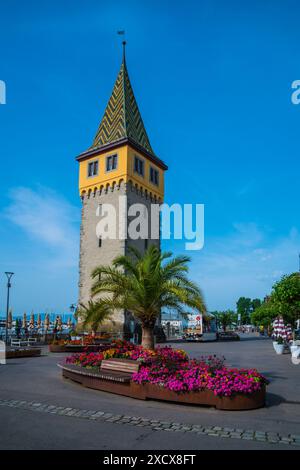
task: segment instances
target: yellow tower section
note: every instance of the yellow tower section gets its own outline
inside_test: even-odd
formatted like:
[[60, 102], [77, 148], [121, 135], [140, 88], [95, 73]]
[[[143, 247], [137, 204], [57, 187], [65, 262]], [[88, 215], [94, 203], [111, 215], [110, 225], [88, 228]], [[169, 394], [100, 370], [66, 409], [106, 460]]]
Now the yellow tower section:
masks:
[[138, 152], [132, 147], [128, 145], [124, 145], [112, 150], [98, 153], [80, 161], [79, 174], [79, 190], [81, 196], [93, 192], [107, 190], [110, 186], [119, 185], [123, 182], [130, 183], [135, 187], [162, 203], [164, 195], [164, 170], [146, 156], [142, 152]]
[[79, 164], [79, 187], [80, 197], [98, 191], [102, 192], [110, 187], [119, 185], [123, 182], [129, 184], [158, 202], [162, 202], [164, 195], [164, 172], [168, 167], [154, 154], [142, 120], [129, 78], [126, 64], [124, 47], [122, 64], [103, 117], [91, 147], [77, 157]]

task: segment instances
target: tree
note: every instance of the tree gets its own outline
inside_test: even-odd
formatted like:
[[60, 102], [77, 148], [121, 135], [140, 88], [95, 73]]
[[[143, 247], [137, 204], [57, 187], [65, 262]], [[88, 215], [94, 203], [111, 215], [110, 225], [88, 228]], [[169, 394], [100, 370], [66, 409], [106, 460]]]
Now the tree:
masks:
[[283, 276], [280, 281], [279, 281], [273, 285], [271, 296], [271, 300], [277, 309], [277, 314], [282, 315], [285, 321], [289, 323], [294, 324], [296, 320], [300, 317], [300, 273], [296, 272], [289, 275]]
[[276, 305], [269, 299], [265, 301], [251, 313], [251, 321], [254, 325], [259, 326], [269, 327], [277, 316], [278, 315], [278, 311]]
[[252, 299], [251, 304], [251, 313], [255, 311], [255, 310], [261, 306], [262, 302], [259, 298], [254, 298], [256, 299]]
[[226, 331], [227, 327], [231, 327], [231, 326], [235, 321], [236, 323], [236, 315], [234, 311], [230, 310], [225, 310], [227, 311], [219, 311], [213, 312], [217, 319], [217, 323], [221, 325], [224, 332]]
[[251, 299], [249, 298], [244, 297], [240, 297], [237, 302], [237, 314], [241, 316], [241, 322], [242, 324], [246, 324], [249, 323], [251, 310]]
[[93, 271], [92, 276], [95, 281], [92, 287], [92, 296], [107, 293], [114, 308], [129, 310], [142, 325], [142, 346], [148, 349], [154, 349], [154, 337], [153, 332], [155, 324], [163, 308], [169, 309], [185, 316], [184, 305], [202, 312], [206, 311], [205, 304], [200, 289], [187, 277], [189, 257], [184, 256], [172, 257], [172, 252], [163, 253], [157, 248], [151, 245], [143, 255], [137, 250], [131, 247], [129, 255], [125, 255], [115, 258], [112, 266], [100, 266]]
[[110, 299], [101, 299], [94, 302], [93, 300], [88, 301], [88, 305], [80, 304], [80, 307], [77, 313], [78, 318], [81, 320], [84, 327], [90, 326], [93, 333], [95, 333], [99, 327], [105, 320], [109, 319], [112, 314], [113, 308]]
[[252, 320], [256, 325], [270, 326], [271, 324], [278, 315], [282, 315], [282, 316], [286, 323], [294, 324], [300, 315], [300, 274], [297, 272], [282, 277], [280, 281], [277, 282], [273, 285], [271, 294], [265, 297], [264, 301], [259, 307], [255, 309], [251, 315]]

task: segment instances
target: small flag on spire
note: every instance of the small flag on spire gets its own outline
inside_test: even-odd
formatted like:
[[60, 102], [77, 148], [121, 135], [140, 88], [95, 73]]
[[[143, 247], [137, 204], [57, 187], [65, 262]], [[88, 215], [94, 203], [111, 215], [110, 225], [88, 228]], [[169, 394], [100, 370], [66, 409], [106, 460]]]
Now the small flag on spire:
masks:
[[[124, 65], [126, 60], [125, 57], [125, 51], [126, 41], [124, 40], [122, 41], [123, 51], [123, 59]], [[125, 34], [125, 30], [119, 30], [118, 29], [117, 34], [120, 35], [124, 36]]]

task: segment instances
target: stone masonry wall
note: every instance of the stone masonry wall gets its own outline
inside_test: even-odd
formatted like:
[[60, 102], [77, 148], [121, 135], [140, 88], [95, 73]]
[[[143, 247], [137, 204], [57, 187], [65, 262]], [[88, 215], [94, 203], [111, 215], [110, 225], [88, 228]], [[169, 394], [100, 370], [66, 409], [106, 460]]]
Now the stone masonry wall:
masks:
[[[146, 241], [142, 239], [135, 240], [103, 239], [101, 247], [99, 247], [99, 240], [96, 234], [96, 226], [100, 219], [97, 215], [97, 208], [102, 204], [108, 203], [114, 205], [118, 215], [119, 200], [119, 196], [127, 196], [127, 207], [134, 203], [141, 203], [145, 205], [148, 211], [148, 215], [149, 231], [151, 228], [150, 216], [151, 205], [155, 202], [130, 185], [122, 183], [120, 187], [115, 186], [101, 192], [92, 193], [83, 197], [82, 204], [82, 215], [80, 235], [79, 287], [79, 303], [87, 304], [91, 297], [90, 293], [93, 282], [91, 275], [92, 271], [99, 265], [110, 265], [115, 257], [124, 254], [128, 254], [128, 246], [135, 246], [140, 252], [144, 252], [147, 246], [154, 244], [160, 248], [160, 240], [152, 240]], [[115, 329], [123, 329], [124, 323], [128, 323], [132, 318], [130, 314], [125, 315], [124, 311], [119, 311], [114, 314], [113, 319], [116, 325]], [[117, 219], [117, 228], [119, 223], [119, 219]]]

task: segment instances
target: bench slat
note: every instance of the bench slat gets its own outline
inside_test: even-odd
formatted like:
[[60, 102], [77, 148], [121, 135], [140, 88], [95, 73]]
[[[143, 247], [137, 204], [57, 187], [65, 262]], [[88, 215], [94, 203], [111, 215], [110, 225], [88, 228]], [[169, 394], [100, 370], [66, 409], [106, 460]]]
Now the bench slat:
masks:
[[116, 372], [123, 372], [131, 374], [138, 371], [139, 367], [139, 363], [135, 361], [125, 360], [120, 359], [120, 360], [114, 358], [112, 359], [102, 360], [101, 367], [100, 371], [101, 370], [110, 370]]
[[112, 365], [110, 364], [102, 364], [101, 367], [103, 369], [115, 370], [117, 371], [134, 372], [138, 369], [136, 367], [128, 366], [124, 366], [117, 364]]
[[131, 366], [135, 366], [139, 364], [138, 361], [135, 361], [131, 359], [121, 359], [114, 357], [110, 358], [112, 359], [103, 359], [103, 362], [111, 364], [118, 364]]

